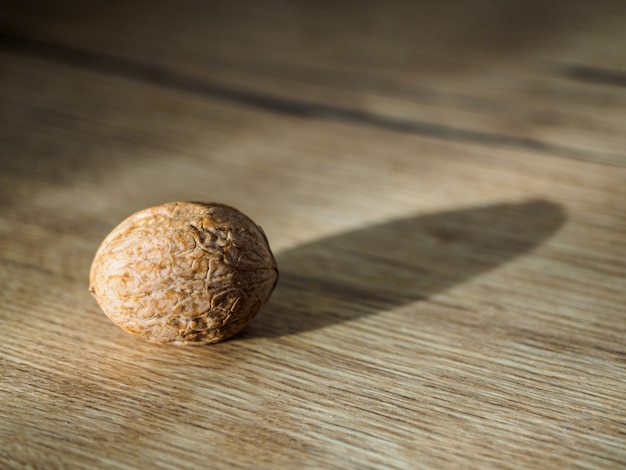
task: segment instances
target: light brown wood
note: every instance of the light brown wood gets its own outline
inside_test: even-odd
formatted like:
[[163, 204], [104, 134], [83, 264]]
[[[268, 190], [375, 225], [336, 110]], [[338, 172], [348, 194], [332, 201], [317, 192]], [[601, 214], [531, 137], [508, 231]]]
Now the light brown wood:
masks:
[[[444, 7], [432, 2], [387, 3], [358, 8], [315, 2], [182, 2], [171, 5], [135, 2], [37, 4], [16, 2], [2, 14], [0, 44], [0, 464], [1, 468], [621, 468], [626, 465], [626, 105], [626, 16], [622, 2], [596, 1], [592, 8], [570, 2], [466, 2]], [[103, 237], [125, 217], [148, 206], [179, 200], [218, 201], [237, 207], [264, 227], [282, 274], [271, 301], [244, 331], [226, 343], [192, 348], [156, 345], [128, 335], [107, 319], [88, 292], [90, 263]]]

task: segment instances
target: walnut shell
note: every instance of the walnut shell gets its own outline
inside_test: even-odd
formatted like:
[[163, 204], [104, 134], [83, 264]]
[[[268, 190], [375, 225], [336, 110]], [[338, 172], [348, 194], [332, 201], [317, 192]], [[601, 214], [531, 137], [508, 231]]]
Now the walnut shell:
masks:
[[127, 218], [108, 235], [99, 247], [91, 267], [90, 290], [105, 313], [113, 322], [128, 332], [157, 342], [181, 344], [198, 344], [219, 342], [239, 332], [257, 313], [270, 296], [278, 280], [278, 269], [264, 232], [251, 219], [232, 207], [214, 203], [176, 202], [145, 209]]

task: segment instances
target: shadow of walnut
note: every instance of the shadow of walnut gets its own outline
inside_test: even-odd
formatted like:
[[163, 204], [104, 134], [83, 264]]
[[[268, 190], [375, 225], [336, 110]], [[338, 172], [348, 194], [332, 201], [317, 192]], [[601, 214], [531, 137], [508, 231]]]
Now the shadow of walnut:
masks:
[[344, 233], [282, 252], [275, 256], [282, 275], [274, 295], [259, 317], [239, 338], [283, 336], [316, 329], [425, 299], [501, 265], [537, 247], [560, 227], [567, 218], [560, 206], [542, 199], [518, 204], [501, 204], [399, 219]]

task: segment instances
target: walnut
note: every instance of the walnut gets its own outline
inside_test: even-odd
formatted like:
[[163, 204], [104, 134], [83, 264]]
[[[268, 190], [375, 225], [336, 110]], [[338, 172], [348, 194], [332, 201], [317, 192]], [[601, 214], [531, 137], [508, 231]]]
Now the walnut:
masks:
[[225, 205], [213, 203], [175, 202], [146, 209], [128, 217], [107, 236], [99, 248], [92, 263], [90, 277], [90, 290], [105, 313], [113, 322], [128, 332], [160, 343], [191, 344], [215, 343], [224, 340], [240, 331], [257, 313], [270, 296], [278, 279], [278, 269], [264, 232], [253, 221], [236, 209]]

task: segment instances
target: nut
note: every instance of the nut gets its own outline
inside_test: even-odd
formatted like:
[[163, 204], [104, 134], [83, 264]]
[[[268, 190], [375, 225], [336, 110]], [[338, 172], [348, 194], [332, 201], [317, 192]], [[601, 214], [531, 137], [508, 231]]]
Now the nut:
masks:
[[106, 315], [125, 331], [160, 343], [191, 344], [215, 343], [226, 339], [243, 329], [269, 299], [278, 279], [278, 269], [264, 232], [253, 221], [236, 209], [225, 205], [213, 203], [175, 202], [146, 209], [128, 217], [107, 236], [99, 248], [92, 263], [90, 277], [90, 290]]

